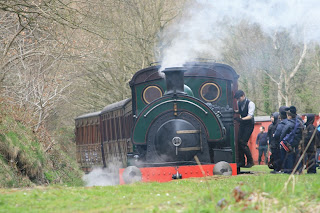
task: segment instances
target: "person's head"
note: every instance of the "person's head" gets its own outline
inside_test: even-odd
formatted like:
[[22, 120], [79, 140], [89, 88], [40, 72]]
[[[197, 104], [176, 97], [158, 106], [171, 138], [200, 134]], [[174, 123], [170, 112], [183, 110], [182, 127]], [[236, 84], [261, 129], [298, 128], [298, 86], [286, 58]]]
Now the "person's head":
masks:
[[272, 114], [271, 113], [270, 118], [271, 122], [274, 123], [274, 115]]
[[286, 109], [289, 107], [285, 106], [281, 106], [279, 109], [279, 111], [280, 119], [283, 120], [287, 118], [287, 116]]
[[279, 117], [279, 113], [277, 112], [275, 112], [271, 114], [270, 119], [273, 124], [276, 124], [278, 121]]
[[260, 132], [263, 133], [265, 129], [265, 127], [263, 126], [260, 127]]
[[291, 119], [296, 118], [297, 114], [296, 113], [297, 111], [295, 106], [291, 106], [287, 108], [286, 107], [286, 111], [285, 109], [288, 119]]
[[314, 123], [315, 118], [315, 114], [306, 114], [304, 118], [304, 121], [306, 125], [307, 126]]
[[245, 93], [241, 90], [237, 90], [234, 96], [235, 100], [236, 98], [238, 102], [243, 102], [245, 99]]

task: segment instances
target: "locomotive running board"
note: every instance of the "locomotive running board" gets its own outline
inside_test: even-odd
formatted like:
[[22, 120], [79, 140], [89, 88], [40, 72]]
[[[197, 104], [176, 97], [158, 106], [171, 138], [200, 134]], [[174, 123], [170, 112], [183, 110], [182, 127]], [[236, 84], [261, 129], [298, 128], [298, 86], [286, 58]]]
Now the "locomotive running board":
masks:
[[[198, 165], [179, 166], [173, 167], [175, 166], [169, 167], [148, 167], [140, 168], [134, 167], [140, 170], [141, 174], [141, 182], [166, 182], [170, 181], [174, 179], [183, 179], [195, 177], [213, 176], [213, 169], [215, 165], [216, 164], [211, 164], [207, 165], [201, 165], [201, 167]], [[125, 184], [126, 182], [125, 183], [123, 176], [123, 172], [125, 171], [125, 167], [119, 170], [120, 185], [121, 184]], [[230, 163], [230, 165], [232, 169], [232, 175], [237, 175], [237, 164], [235, 163]], [[205, 174], [204, 176], [202, 172], [202, 168]], [[178, 176], [181, 175], [181, 177]]]
[[178, 134], [192, 134], [199, 133], [202, 131], [198, 130], [179, 130], [175, 132]]

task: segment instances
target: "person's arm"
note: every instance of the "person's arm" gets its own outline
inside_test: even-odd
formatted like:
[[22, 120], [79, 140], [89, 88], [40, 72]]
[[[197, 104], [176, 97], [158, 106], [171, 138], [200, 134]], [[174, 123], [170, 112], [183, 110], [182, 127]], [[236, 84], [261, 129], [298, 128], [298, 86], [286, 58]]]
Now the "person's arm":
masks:
[[274, 139], [278, 141], [280, 140], [281, 132], [283, 128], [284, 124], [282, 121], [277, 125], [277, 127], [274, 134]]
[[261, 133], [259, 133], [256, 140], [256, 149], [258, 149], [259, 145], [259, 144]]
[[[235, 110], [234, 109], [234, 113], [239, 114], [239, 109]], [[238, 106], [238, 100], [236, 105]]]
[[249, 120], [253, 118], [255, 109], [255, 104], [251, 101], [250, 100], [248, 107], [248, 115], [245, 117], [241, 119], [243, 120]]
[[260, 144], [257, 142], [259, 142], [260, 134], [261, 133], [259, 133], [256, 139], [256, 145]]
[[284, 125], [282, 130], [281, 133], [280, 137], [280, 141], [282, 141], [287, 134], [290, 133], [290, 124], [288, 123]]

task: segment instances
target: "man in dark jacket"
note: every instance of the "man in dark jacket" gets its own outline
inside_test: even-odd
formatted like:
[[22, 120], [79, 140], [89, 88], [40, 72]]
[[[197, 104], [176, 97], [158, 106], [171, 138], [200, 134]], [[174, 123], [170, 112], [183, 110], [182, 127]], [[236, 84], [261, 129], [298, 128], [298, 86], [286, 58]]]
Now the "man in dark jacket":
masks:
[[272, 123], [269, 125], [268, 130], [269, 145], [271, 152], [270, 160], [268, 165], [270, 169], [274, 169], [274, 171], [280, 171], [279, 161], [280, 157], [280, 151], [279, 142], [276, 141], [274, 137], [274, 134], [276, 130], [278, 123], [279, 114], [278, 112], [274, 112], [270, 117], [270, 119]]
[[[315, 114], [306, 114], [305, 117], [305, 124], [306, 128], [303, 132], [304, 143], [302, 144], [304, 145], [303, 149], [306, 149], [307, 145], [309, 142], [316, 127], [313, 125], [315, 118]], [[307, 173], [316, 173], [316, 165], [315, 158], [316, 150], [315, 141], [315, 137], [314, 137], [306, 152], [306, 158], [307, 162], [306, 165], [307, 169]]]
[[[302, 138], [302, 132], [303, 128], [302, 121], [298, 118], [296, 113], [296, 109], [294, 106], [290, 106], [290, 107], [286, 109], [287, 117], [287, 121], [282, 130], [280, 137], [280, 150], [282, 162], [282, 171], [285, 173], [291, 173], [295, 165], [296, 159], [297, 154], [299, 153], [299, 149], [298, 147], [300, 142]], [[293, 135], [292, 139], [288, 138], [289, 139], [286, 139], [289, 134], [293, 134]], [[296, 122], [298, 122], [297, 127], [298, 127], [294, 133], [293, 131], [295, 127], [296, 123]]]
[[274, 138], [274, 143], [277, 147], [277, 155], [275, 167], [274, 166], [274, 171], [271, 171], [271, 173], [275, 173], [280, 172], [281, 169], [283, 164], [281, 156], [280, 147], [280, 139], [281, 133], [283, 129], [287, 122], [287, 114], [285, 110], [289, 107], [283, 106], [282, 105], [279, 109], [279, 118], [280, 120], [277, 125], [274, 133], [273, 140]]
[[[255, 105], [253, 102], [246, 98], [245, 93], [241, 90], [239, 90], [235, 93], [234, 98], [237, 99], [238, 106], [238, 110], [235, 110], [235, 114], [236, 113], [240, 114], [241, 118], [237, 117], [234, 119], [240, 123], [238, 134], [238, 167], [244, 167], [249, 168], [253, 166], [254, 165], [252, 155], [250, 150], [247, 144], [250, 137], [253, 131], [254, 127], [254, 115]], [[247, 159], [247, 163], [245, 166], [245, 155]]]
[[259, 155], [258, 160], [259, 166], [261, 162], [261, 160], [263, 154], [265, 159], [264, 159], [266, 166], [268, 162], [268, 134], [269, 133], [265, 132], [265, 127], [261, 126], [260, 128], [260, 132], [257, 137], [256, 142], [256, 147], [259, 151]]

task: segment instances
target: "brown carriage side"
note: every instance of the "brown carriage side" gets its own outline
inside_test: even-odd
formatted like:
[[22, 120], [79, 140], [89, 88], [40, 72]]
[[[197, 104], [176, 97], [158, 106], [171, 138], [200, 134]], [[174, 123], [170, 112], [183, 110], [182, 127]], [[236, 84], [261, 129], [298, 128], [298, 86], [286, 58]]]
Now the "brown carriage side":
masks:
[[102, 166], [101, 144], [100, 123], [99, 115], [101, 111], [87, 114], [80, 116], [75, 119], [76, 129], [75, 128], [76, 142], [76, 153], [77, 161], [81, 166], [84, 172], [90, 172], [94, 166]]
[[132, 145], [130, 139], [131, 130], [133, 122], [132, 112], [132, 108], [131, 99], [126, 99], [119, 102], [111, 104], [104, 108], [101, 112], [102, 134], [103, 148], [104, 159], [106, 168], [111, 166], [109, 165], [115, 165], [116, 167], [123, 166], [127, 166], [127, 153], [132, 151]]
[[109, 167], [111, 163], [117, 166], [126, 166], [127, 162], [127, 153], [132, 151], [133, 147], [130, 139], [132, 124], [133, 124], [131, 99], [127, 99], [119, 102], [108, 105], [101, 111], [85, 114], [80, 116], [75, 119], [76, 128], [75, 131], [77, 160], [84, 172], [88, 173], [95, 167]]

